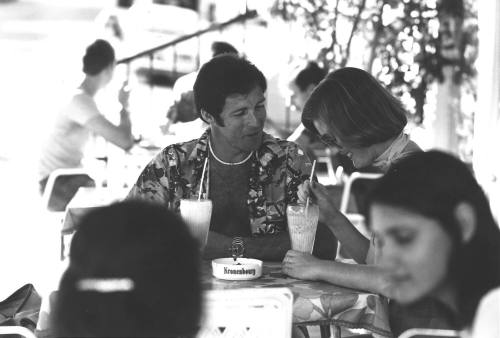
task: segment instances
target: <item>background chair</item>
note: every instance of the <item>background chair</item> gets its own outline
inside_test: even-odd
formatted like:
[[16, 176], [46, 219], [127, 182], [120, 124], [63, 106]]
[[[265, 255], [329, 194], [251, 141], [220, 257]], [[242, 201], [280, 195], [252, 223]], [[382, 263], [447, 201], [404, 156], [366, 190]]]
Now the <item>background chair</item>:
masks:
[[[355, 172], [350, 175], [344, 180], [344, 186], [339, 210], [342, 212], [363, 235], [368, 236], [368, 232], [366, 228], [363, 214], [357, 213], [353, 214], [351, 213], [347, 213], [348, 206], [353, 184], [357, 180], [363, 179], [368, 180], [375, 180], [383, 176], [383, 174], [377, 173], [369, 173]], [[337, 246], [337, 257], [340, 257], [341, 251], [341, 243], [339, 242]]]
[[7, 335], [9, 336], [14, 335], [19, 335], [28, 338], [36, 338], [36, 336], [28, 329], [24, 327], [20, 326], [0, 326], [0, 336]]
[[[90, 174], [87, 169], [81, 168], [60, 168], [53, 171], [49, 176], [42, 195], [42, 203], [43, 207], [51, 211], [59, 212], [63, 212], [65, 208], [56, 208], [56, 209], [51, 206], [51, 198], [58, 186], [58, 184], [61, 184], [61, 179], [65, 178], [74, 177], [82, 177], [82, 186], [85, 186], [86, 181], [90, 178], [92, 179]], [[71, 198], [64, 202], [67, 206]], [[75, 194], [78, 187], [76, 187]]]
[[[49, 176], [42, 194], [42, 206], [50, 212], [51, 222], [62, 227], [62, 223], [65, 215], [65, 208], [73, 196], [69, 196], [64, 202], [63, 205], [59, 205], [56, 207], [51, 206], [51, 198], [58, 186], [58, 185], [62, 185], [66, 182], [60, 180], [65, 178], [76, 177], [81, 177], [81, 186], [86, 186], [88, 182], [92, 179], [90, 173], [85, 168], [60, 168], [53, 171]], [[60, 252], [60, 259], [63, 260], [65, 256], [65, 237], [66, 233], [63, 232], [61, 227], [60, 241], [61, 245]], [[74, 190], [73, 195], [74, 195], [79, 188], [78, 184], [70, 190]]]
[[245, 338], [266, 337], [287, 338], [291, 337], [293, 296], [289, 288], [255, 288], [253, 289], [221, 290], [210, 290], [205, 293], [205, 301], [204, 316], [198, 338], [211, 338], [234, 337]]
[[432, 337], [461, 337], [461, 333], [458, 331], [453, 330], [437, 329], [417, 328], [413, 328], [407, 330], [401, 334], [398, 338], [407, 338], [419, 336]]

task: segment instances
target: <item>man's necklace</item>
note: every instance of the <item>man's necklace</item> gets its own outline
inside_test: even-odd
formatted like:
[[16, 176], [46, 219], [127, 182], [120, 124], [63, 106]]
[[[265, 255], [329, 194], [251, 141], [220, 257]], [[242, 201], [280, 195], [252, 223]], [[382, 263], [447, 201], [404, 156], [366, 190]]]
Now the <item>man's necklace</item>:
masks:
[[215, 159], [217, 161], [222, 164], [230, 166], [234, 166], [243, 164], [247, 162], [251, 157], [253, 155], [254, 151], [250, 152], [250, 153], [246, 158], [241, 161], [232, 163], [223, 161], [216, 156], [212, 148], [210, 140], [208, 142], [209, 149], [211, 154]]

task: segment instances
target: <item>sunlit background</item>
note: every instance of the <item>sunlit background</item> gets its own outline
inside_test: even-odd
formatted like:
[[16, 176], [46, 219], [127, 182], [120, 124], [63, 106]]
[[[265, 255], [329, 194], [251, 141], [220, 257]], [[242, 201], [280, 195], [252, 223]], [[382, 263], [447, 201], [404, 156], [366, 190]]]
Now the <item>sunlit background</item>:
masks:
[[[35, 282], [41, 291], [50, 290], [57, 282], [62, 264], [59, 260], [59, 225], [41, 204], [36, 169], [40, 146], [64, 101], [82, 79], [81, 60], [86, 47], [97, 38], [107, 38], [114, 46], [120, 59], [256, 10], [257, 14], [235, 24], [202, 35], [176, 47], [177, 60], [174, 65], [172, 47], [152, 58], [144, 57], [118, 66], [114, 80], [96, 99], [109, 120], [118, 121], [117, 91], [126, 79], [131, 87], [131, 108], [134, 136], [142, 138], [143, 143], [162, 147], [191, 135], [179, 125], [168, 136], [162, 133], [160, 126], [166, 123], [166, 111], [173, 101], [172, 82], [180, 75], [193, 71], [210, 57], [210, 43], [217, 40], [228, 41], [265, 73], [269, 83], [267, 104], [268, 117], [280, 135], [291, 133], [300, 122], [300, 116], [290, 105], [289, 84], [293, 70], [305, 61], [313, 60], [330, 69], [353, 65], [368, 70], [400, 97], [408, 109], [410, 122], [408, 129], [413, 139], [425, 149], [437, 147], [455, 153], [472, 166], [491, 198], [495, 213], [499, 210], [499, 190], [497, 180], [500, 169], [498, 152], [500, 73], [500, 4], [481, 6], [478, 0], [451, 1], [339, 0], [333, 1], [243, 0], [154, 1], [156, 6], [177, 5], [181, 11], [147, 14], [147, 7], [153, 5], [153, 0], [139, 0], [130, 8], [132, 1], [98, 0], [0, 0], [0, 250], [4, 274], [0, 280], [0, 300], [25, 282]], [[125, 154], [113, 146], [97, 140], [89, 151], [89, 165], [109, 184], [128, 185], [153, 154], [137, 151]], [[111, 175], [97, 158], [108, 157], [108, 169], [115, 170]], [[159, 71], [160, 75], [152, 75], [150, 67]], [[144, 12], [137, 11], [138, 5], [144, 6]]]

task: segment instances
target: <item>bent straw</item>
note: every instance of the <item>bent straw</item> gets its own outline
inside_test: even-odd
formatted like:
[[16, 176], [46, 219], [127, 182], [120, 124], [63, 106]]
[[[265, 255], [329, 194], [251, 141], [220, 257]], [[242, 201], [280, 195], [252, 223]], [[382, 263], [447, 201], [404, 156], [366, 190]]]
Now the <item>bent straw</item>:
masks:
[[203, 168], [202, 175], [200, 183], [199, 193], [198, 200], [199, 201], [201, 200], [201, 196], [202, 192], [204, 178], [208, 162], [208, 156], [205, 160]]
[[[314, 160], [313, 163], [309, 180], [311, 185], [315, 169], [316, 164], [316, 160]], [[309, 202], [310, 200], [309, 195], [306, 199], [305, 213], [306, 217], [307, 217]]]

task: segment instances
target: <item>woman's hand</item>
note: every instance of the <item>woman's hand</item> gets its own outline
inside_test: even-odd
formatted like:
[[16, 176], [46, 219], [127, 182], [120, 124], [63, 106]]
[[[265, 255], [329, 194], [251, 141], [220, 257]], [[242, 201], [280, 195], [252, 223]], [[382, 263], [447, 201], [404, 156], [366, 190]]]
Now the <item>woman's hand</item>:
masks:
[[307, 195], [312, 197], [312, 201], [318, 205], [320, 212], [319, 221], [326, 224], [330, 222], [338, 216], [340, 212], [336, 206], [335, 200], [324, 186], [318, 183], [314, 182], [307, 185], [308, 189]]
[[292, 277], [300, 279], [311, 280], [315, 280], [319, 278], [320, 264], [321, 260], [307, 253], [304, 253], [292, 250], [289, 250], [286, 255], [282, 263], [282, 271], [286, 274]]
[[302, 183], [302, 184], [298, 186], [297, 197], [298, 195], [298, 203], [303, 204], [305, 204], [307, 199], [310, 195], [310, 191], [309, 193], [310, 187], [310, 182], [311, 181], [307, 180]]

